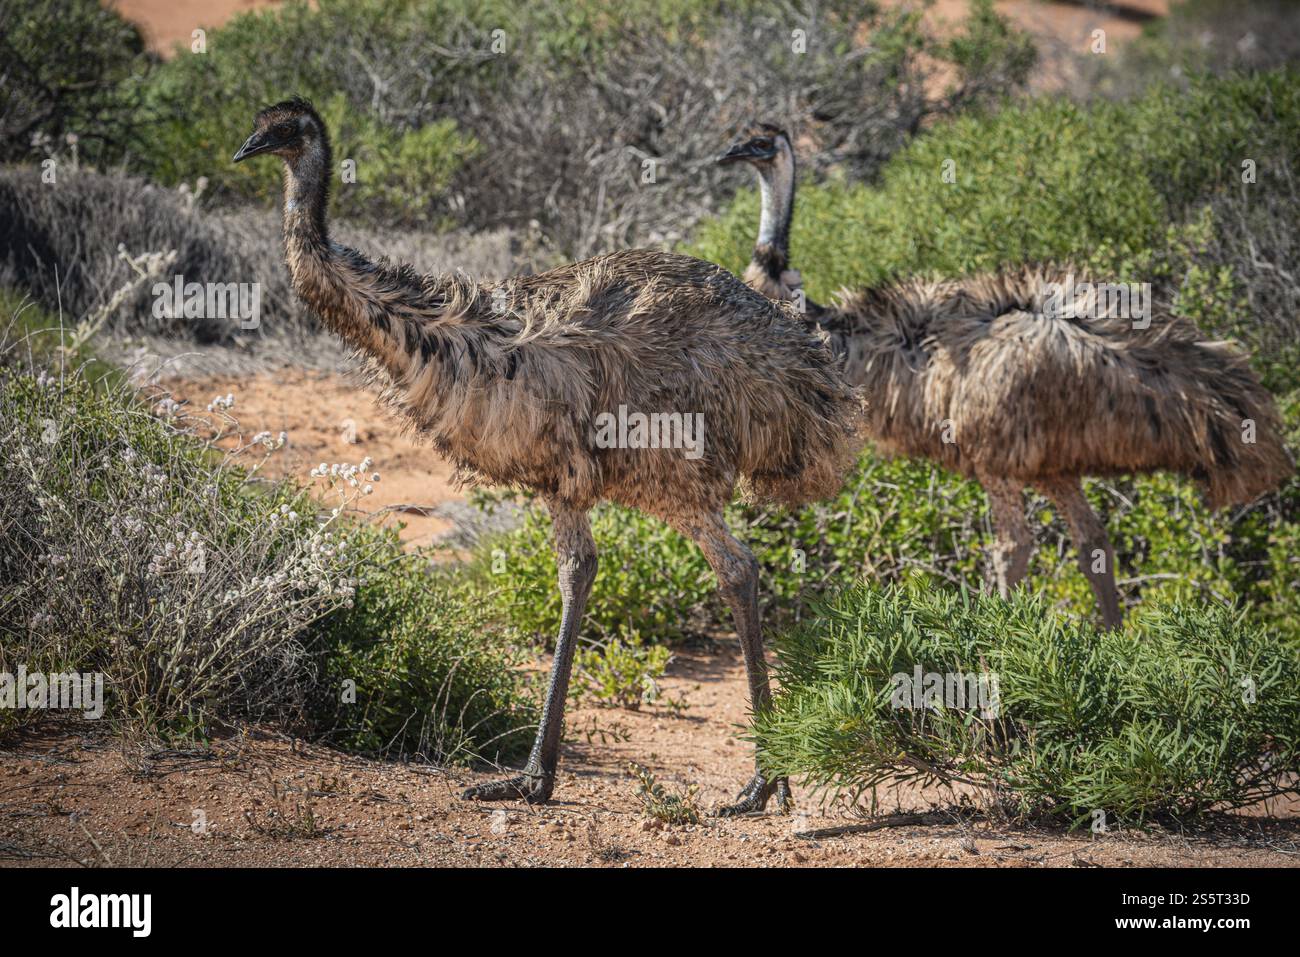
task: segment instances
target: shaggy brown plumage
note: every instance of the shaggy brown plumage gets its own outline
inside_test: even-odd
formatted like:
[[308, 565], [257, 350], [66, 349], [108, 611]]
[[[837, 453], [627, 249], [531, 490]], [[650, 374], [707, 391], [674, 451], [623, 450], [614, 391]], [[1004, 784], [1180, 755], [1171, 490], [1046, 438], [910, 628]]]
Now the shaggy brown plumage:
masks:
[[[1033, 539], [1023, 519], [1022, 488], [1033, 485], [1051, 497], [1070, 521], [1084, 572], [1093, 584], [1108, 625], [1120, 622], [1110, 547], [1101, 524], [1082, 495], [1079, 478], [1170, 470], [1200, 481], [1212, 508], [1248, 502], [1277, 486], [1293, 472], [1274, 401], [1249, 368], [1246, 356], [1229, 343], [1205, 340], [1192, 322], [1156, 308], [1142, 323], [1115, 315], [1114, 303], [1078, 287], [1090, 277], [1067, 267], [1039, 267], [959, 280], [912, 280], [840, 293], [832, 306], [805, 301], [809, 323], [824, 331], [852, 381], [863, 386], [868, 408], [868, 432], [885, 451], [931, 459], [986, 485], [999, 537], [994, 558], [1000, 588], [1005, 594], [1025, 573]], [[754, 128], [720, 159], [754, 165], [763, 187], [763, 220], [746, 279], [757, 290], [789, 300], [797, 295], [798, 273], [791, 270], [786, 245], [794, 202], [794, 154], [787, 135], [767, 125]], [[1072, 278], [1078, 293], [1073, 301], [1045, 302]]]
[[[577, 629], [597, 565], [586, 511], [604, 499], [656, 514], [701, 545], [732, 608], [749, 672], [752, 706], [763, 708], [769, 696], [757, 611], [757, 566], [750, 552], [729, 533], [720, 515], [739, 482], [756, 498], [793, 505], [835, 492], [860, 447], [861, 403], [821, 338], [809, 332], [792, 308], [772, 303], [717, 266], [687, 257], [646, 250], [615, 253], [530, 276], [496, 283], [417, 275], [410, 267], [371, 262], [358, 252], [329, 242], [325, 212], [331, 159], [326, 128], [310, 105], [295, 99], [264, 110], [236, 160], [261, 153], [279, 154], [286, 166], [284, 232], [288, 264], [296, 291], [331, 329], [365, 356], [390, 405], [472, 479], [516, 485], [540, 492], [553, 514], [564, 614], [542, 721], [531, 759], [522, 776], [467, 792], [469, 798], [546, 800], [553, 788], [563, 710]], [[598, 416], [618, 416], [621, 410], [703, 416], [703, 453], [693, 458], [681, 448], [602, 448]], [[756, 810], [774, 793], [784, 802], [788, 786], [757, 773], [730, 812]]]
[[[463, 279], [424, 279], [412, 287], [410, 278], [381, 267], [355, 270], [344, 283], [354, 296], [368, 284], [378, 310], [390, 321], [398, 349], [371, 362], [391, 406], [460, 466], [468, 480], [525, 486], [583, 510], [605, 499], [659, 514], [680, 500], [721, 507], [739, 479], [754, 498], [794, 505], [836, 492], [857, 448], [851, 421], [856, 401], [820, 342], [790, 309], [776, 309], [725, 271], [696, 259], [646, 249], [614, 253], [524, 278], [480, 284]], [[701, 459], [592, 445], [597, 414], [616, 413], [620, 404], [632, 409], [704, 414], [705, 446]]]
[[[1103, 308], [1101, 318], [1058, 318], [1044, 308], [1044, 291], [1075, 271], [1057, 268], [1028, 268], [953, 282], [915, 281], [842, 293], [838, 303], [819, 315], [851, 378], [862, 383], [869, 398], [869, 432], [892, 451], [932, 459], [971, 478], [993, 473], [1028, 485], [1063, 476], [1106, 476], [1166, 470], [1185, 474], [1202, 483], [1211, 508], [1248, 502], [1282, 483], [1292, 470], [1274, 401], [1250, 370], [1246, 356], [1229, 343], [1205, 340], [1191, 322], [1166, 313], [1155, 313], [1145, 330]], [[1254, 442], [1242, 440], [1247, 423], [1254, 423]], [[1086, 302], [1080, 299], [1078, 313], [1087, 316]]]

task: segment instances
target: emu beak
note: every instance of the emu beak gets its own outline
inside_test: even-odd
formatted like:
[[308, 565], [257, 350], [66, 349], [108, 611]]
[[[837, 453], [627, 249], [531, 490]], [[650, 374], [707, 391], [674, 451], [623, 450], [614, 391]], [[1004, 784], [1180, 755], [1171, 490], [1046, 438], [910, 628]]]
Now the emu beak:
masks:
[[716, 158], [715, 162], [720, 165], [729, 165], [738, 162], [770, 159], [775, 153], [770, 150], [761, 150], [755, 147], [751, 141], [743, 141], [732, 145], [727, 151]]
[[237, 163], [252, 156], [265, 152], [272, 147], [269, 138], [264, 133], [256, 132], [251, 134], [235, 154], [232, 161]]

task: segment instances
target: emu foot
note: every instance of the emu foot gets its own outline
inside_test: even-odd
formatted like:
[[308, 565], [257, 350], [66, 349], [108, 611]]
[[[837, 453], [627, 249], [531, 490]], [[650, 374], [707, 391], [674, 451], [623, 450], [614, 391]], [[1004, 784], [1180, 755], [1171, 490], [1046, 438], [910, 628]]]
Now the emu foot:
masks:
[[530, 804], [542, 803], [550, 799], [554, 784], [554, 776], [538, 772], [530, 772], [526, 770], [523, 774], [510, 778], [472, 787], [464, 791], [461, 796], [463, 800], [486, 801], [513, 800], [523, 800]]
[[776, 806], [774, 810], [778, 813], [785, 813], [794, 807], [787, 777], [769, 781], [761, 773], [757, 773], [739, 794], [735, 803], [718, 808], [714, 814], [719, 817], [729, 817], [759, 812], [765, 809], [769, 798], [776, 797]]

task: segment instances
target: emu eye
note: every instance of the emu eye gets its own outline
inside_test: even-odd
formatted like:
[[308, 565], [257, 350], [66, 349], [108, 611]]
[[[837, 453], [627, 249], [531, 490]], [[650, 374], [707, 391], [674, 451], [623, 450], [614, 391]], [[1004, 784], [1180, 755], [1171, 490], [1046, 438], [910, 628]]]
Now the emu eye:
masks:
[[277, 125], [274, 130], [277, 135], [283, 137], [290, 137], [295, 131], [294, 125], [286, 122], [278, 124]]

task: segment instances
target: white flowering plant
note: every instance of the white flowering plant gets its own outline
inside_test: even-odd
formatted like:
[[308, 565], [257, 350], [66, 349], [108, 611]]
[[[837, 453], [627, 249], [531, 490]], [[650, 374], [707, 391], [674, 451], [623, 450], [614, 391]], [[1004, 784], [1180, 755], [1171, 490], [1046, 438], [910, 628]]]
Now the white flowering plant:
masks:
[[[214, 399], [211, 412], [231, 419], [217, 424], [168, 397], [141, 395], [122, 378], [93, 380], [80, 367], [31, 365], [0, 341], [0, 450], [13, 490], [0, 501], [0, 670], [96, 671], [104, 673], [108, 724], [150, 739], [209, 733], [232, 720], [265, 720], [374, 753], [397, 750], [443, 760], [504, 756], [525, 740], [533, 709], [509, 646], [449, 575], [431, 575], [426, 559], [403, 553], [395, 534], [359, 522], [354, 507], [380, 479], [371, 460], [314, 469], [317, 488], [263, 479], [260, 467], [288, 438], [263, 432], [231, 445], [233, 394]], [[0, 710], [0, 732], [41, 712]]]

